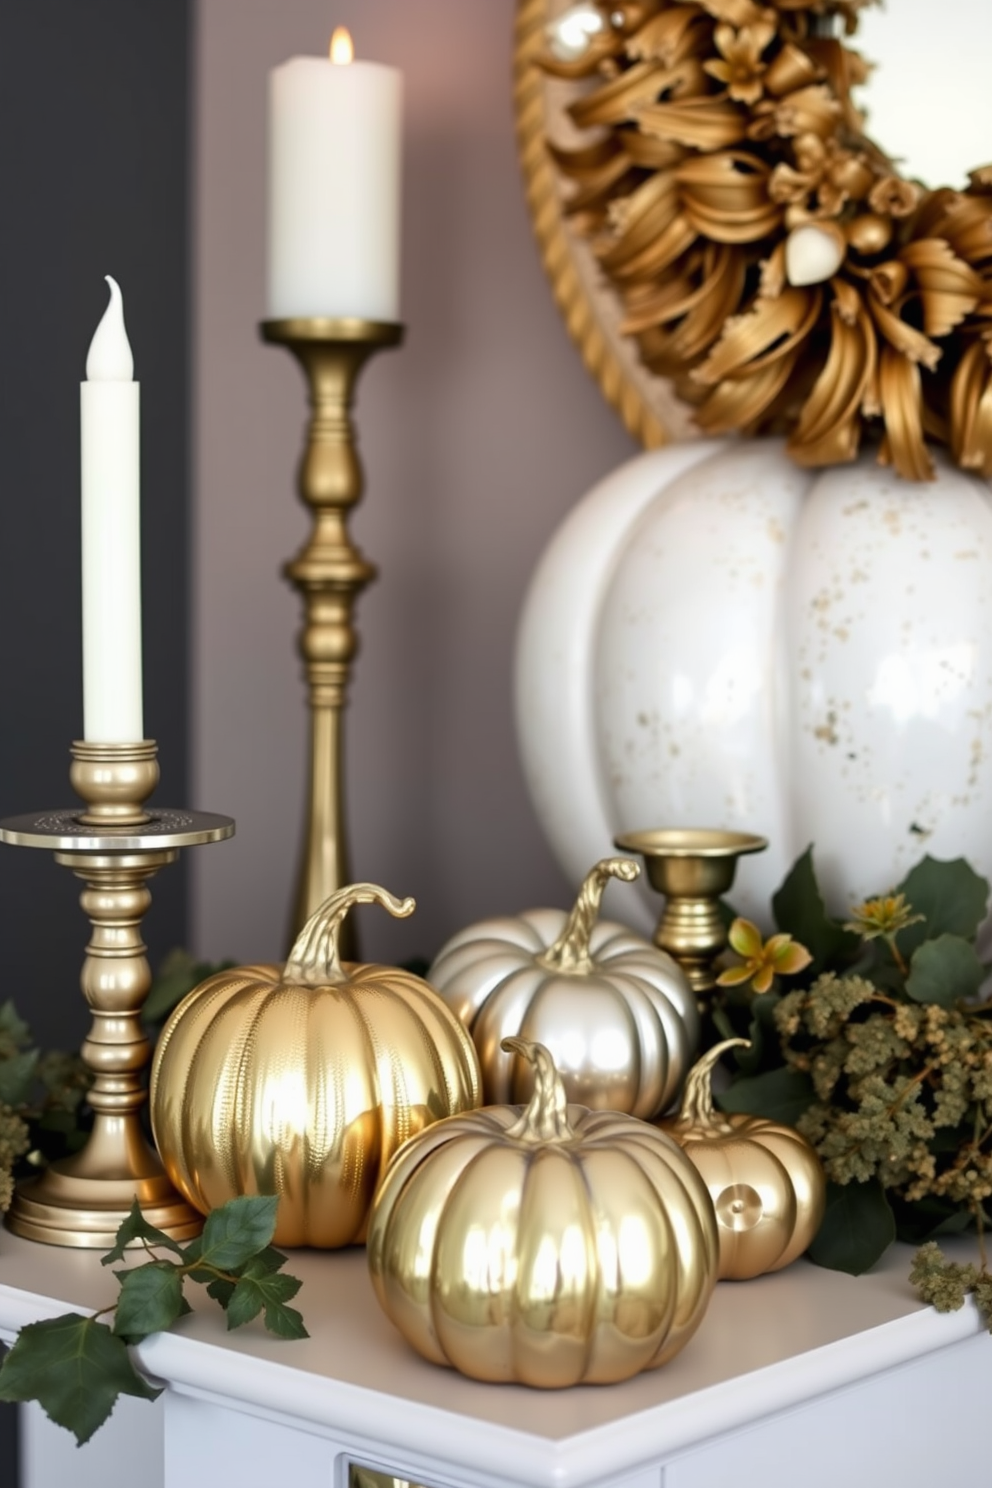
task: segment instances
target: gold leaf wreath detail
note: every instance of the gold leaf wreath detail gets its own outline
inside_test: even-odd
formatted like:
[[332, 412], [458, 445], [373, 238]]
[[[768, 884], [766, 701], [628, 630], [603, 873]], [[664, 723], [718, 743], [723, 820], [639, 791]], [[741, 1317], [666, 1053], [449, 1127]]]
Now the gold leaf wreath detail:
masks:
[[[622, 333], [633, 338], [647, 370], [670, 381], [705, 432], [786, 433], [792, 458], [806, 467], [853, 461], [866, 434], [878, 434], [880, 459], [911, 481], [934, 477], [927, 439], [945, 444], [960, 467], [992, 477], [992, 165], [973, 171], [967, 190], [925, 189], [902, 176], [867, 136], [850, 92], [869, 72], [860, 55], [831, 31], [838, 24], [850, 38], [866, 0], [774, 0], [767, 5], [748, 0], [616, 0], [595, 6], [603, 21], [580, 58], [563, 62], [544, 50], [536, 61], [544, 73], [583, 84], [567, 113], [591, 141], [568, 149], [541, 142], [551, 165], [569, 184], [566, 211], [623, 305]], [[822, 267], [810, 283], [795, 259], [811, 243]], [[575, 285], [558, 294], [569, 317], [577, 315]], [[598, 343], [590, 360], [600, 364], [608, 351]]]

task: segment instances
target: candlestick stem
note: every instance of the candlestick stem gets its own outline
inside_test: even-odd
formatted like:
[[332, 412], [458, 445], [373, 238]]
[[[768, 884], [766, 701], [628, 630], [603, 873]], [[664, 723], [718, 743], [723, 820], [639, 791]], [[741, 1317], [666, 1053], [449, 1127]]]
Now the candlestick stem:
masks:
[[142, 1075], [151, 1058], [151, 1048], [140, 1023], [140, 1010], [152, 982], [140, 926], [151, 899], [146, 881], [179, 856], [175, 848], [154, 852], [127, 854], [56, 853], [56, 861], [70, 868], [86, 885], [79, 899], [92, 928], [81, 976], [81, 986], [94, 1018], [80, 1053], [94, 1080], [87, 1098], [94, 1113], [93, 1129], [82, 1152], [50, 1166], [39, 1178], [18, 1185], [7, 1222], [14, 1232], [35, 1240], [87, 1248], [108, 1246], [136, 1196], [148, 1221], [179, 1240], [197, 1234], [203, 1221], [175, 1191], [142, 1131], [140, 1112], [147, 1098]]
[[[285, 565], [284, 573], [303, 598], [304, 622], [298, 641], [308, 688], [310, 735], [306, 823], [289, 939], [290, 945], [313, 912], [334, 892], [350, 882], [345, 814], [343, 724], [352, 664], [359, 645], [353, 618], [355, 600], [377, 573], [351, 540], [347, 520], [363, 494], [363, 478], [351, 412], [358, 375], [375, 350], [398, 345], [404, 333], [402, 325], [356, 319], [299, 318], [264, 322], [261, 329], [265, 341], [286, 346], [299, 361], [308, 385], [311, 414], [298, 476], [298, 490], [314, 521], [309, 538], [297, 556]], [[342, 949], [346, 959], [353, 959], [353, 942]]]
[[53, 1163], [38, 1176], [18, 1183], [6, 1224], [18, 1234], [36, 1241], [83, 1248], [108, 1248], [136, 1198], [147, 1221], [178, 1240], [198, 1234], [203, 1219], [177, 1194], [145, 1136], [140, 1114], [147, 1097], [143, 1077], [152, 1052], [139, 1017], [152, 980], [140, 927], [152, 898], [147, 883], [159, 870], [175, 861], [181, 848], [221, 840], [233, 834], [234, 823], [227, 817], [143, 806], [159, 774], [154, 741], [135, 744], [73, 744], [72, 780], [88, 807], [4, 819], [0, 824], [0, 842], [49, 850], [85, 884], [79, 900], [92, 928], [79, 983], [93, 1016], [80, 1056], [93, 1080], [87, 1098], [94, 1115], [93, 1129], [80, 1153]]

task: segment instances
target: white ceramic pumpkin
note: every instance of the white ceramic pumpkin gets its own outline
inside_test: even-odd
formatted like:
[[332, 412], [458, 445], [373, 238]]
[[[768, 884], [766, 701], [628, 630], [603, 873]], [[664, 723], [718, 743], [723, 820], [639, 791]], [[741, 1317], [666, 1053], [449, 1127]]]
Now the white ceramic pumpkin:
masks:
[[[992, 877], [992, 497], [986, 483], [961, 472], [937, 455], [938, 480], [912, 485], [869, 461], [824, 471], [800, 470], [776, 440], [682, 444], [637, 456], [606, 478], [577, 505], [553, 538], [534, 575], [521, 619], [516, 666], [517, 728], [523, 763], [537, 815], [563, 869], [575, 882], [621, 831], [663, 826], [708, 826], [760, 832], [772, 841], [769, 852], [741, 863], [733, 899], [740, 912], [766, 922], [770, 895], [796, 857], [813, 842], [818, 874], [833, 912], [896, 883], [920, 856], [964, 857]], [[641, 923], [652, 923], [658, 907], [646, 890]]]
[[550, 1049], [569, 1101], [598, 1110], [620, 1111], [646, 1120], [667, 1110], [681, 1090], [698, 1044], [700, 1028], [696, 1001], [684, 973], [669, 955], [625, 925], [598, 918], [602, 894], [611, 877], [633, 882], [641, 869], [630, 859], [610, 858], [599, 862], [585, 877], [572, 911], [541, 909], [476, 923], [448, 940], [427, 973], [428, 981], [472, 1035], [482, 1072], [484, 1100], [491, 1104], [514, 1104], [528, 1101], [534, 1089], [534, 1063], [503, 1044], [518, 1037]]

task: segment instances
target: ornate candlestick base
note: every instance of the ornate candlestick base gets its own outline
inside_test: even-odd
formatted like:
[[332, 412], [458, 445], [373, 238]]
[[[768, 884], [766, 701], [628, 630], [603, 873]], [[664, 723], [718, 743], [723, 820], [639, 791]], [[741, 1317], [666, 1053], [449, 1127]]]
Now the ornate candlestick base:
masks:
[[152, 899], [146, 883], [163, 867], [175, 861], [181, 848], [231, 837], [235, 824], [227, 816], [142, 807], [159, 774], [154, 742], [131, 746], [74, 744], [72, 778], [88, 808], [9, 818], [0, 823], [0, 840], [14, 845], [49, 849], [85, 883], [80, 901], [93, 926], [80, 983], [93, 1015], [93, 1024], [80, 1053], [94, 1080], [87, 1098], [96, 1118], [85, 1148], [19, 1185], [6, 1221], [11, 1230], [32, 1240], [84, 1248], [108, 1248], [136, 1197], [148, 1221], [178, 1240], [198, 1233], [203, 1219], [177, 1195], [143, 1132], [139, 1111], [147, 1098], [142, 1075], [151, 1058], [151, 1047], [140, 1024], [140, 1013], [152, 980], [139, 927]]
[[[299, 493], [314, 519], [309, 541], [283, 571], [304, 598], [305, 621], [298, 645], [305, 665], [311, 718], [309, 784], [304, 845], [288, 942], [290, 946], [312, 913], [334, 892], [350, 882], [344, 814], [342, 725], [351, 665], [359, 644], [352, 620], [355, 598], [377, 574], [350, 540], [346, 521], [364, 491], [351, 410], [358, 374], [374, 351], [399, 345], [405, 332], [400, 324], [353, 319], [299, 318], [263, 322], [260, 330], [265, 341], [286, 346], [299, 361], [308, 383], [311, 417], [298, 478]], [[345, 959], [354, 959], [353, 944], [343, 944]], [[345, 928], [345, 941], [353, 934], [350, 922]]]
[[615, 845], [623, 851], [641, 855], [645, 860], [648, 880], [655, 889], [667, 898], [654, 935], [654, 941], [680, 964], [698, 998], [716, 985], [713, 963], [727, 945], [727, 934], [719, 909], [719, 900], [731, 889], [739, 856], [765, 850], [768, 844], [764, 837], [731, 831], [696, 829], [662, 829], [624, 834], [615, 838]]

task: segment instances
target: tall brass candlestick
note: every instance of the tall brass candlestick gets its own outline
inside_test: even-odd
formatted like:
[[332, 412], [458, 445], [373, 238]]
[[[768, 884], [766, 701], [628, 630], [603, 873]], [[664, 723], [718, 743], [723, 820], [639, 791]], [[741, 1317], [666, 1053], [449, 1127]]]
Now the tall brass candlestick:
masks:
[[352, 620], [355, 600], [377, 572], [351, 541], [347, 522], [364, 489], [351, 410], [358, 374], [373, 352], [400, 344], [404, 328], [399, 324], [348, 318], [294, 318], [262, 322], [261, 331], [265, 341], [286, 346], [299, 361], [308, 383], [311, 414], [298, 479], [299, 494], [313, 516], [312, 534], [296, 558], [285, 564], [284, 574], [303, 595], [305, 621], [298, 641], [307, 679], [311, 720], [309, 782], [304, 840], [289, 938], [290, 945], [310, 916], [333, 892], [350, 882], [344, 805], [343, 719], [352, 662], [359, 644]]

